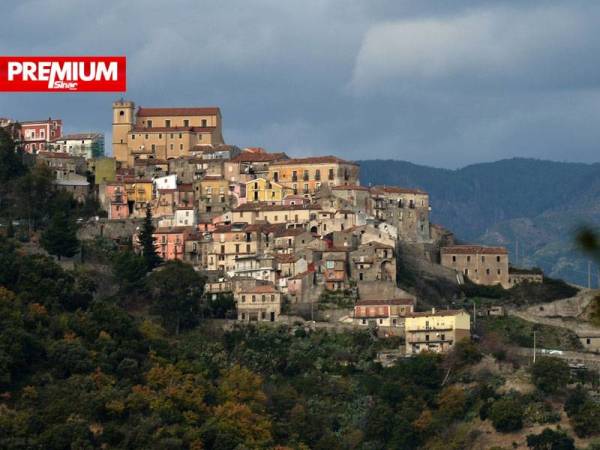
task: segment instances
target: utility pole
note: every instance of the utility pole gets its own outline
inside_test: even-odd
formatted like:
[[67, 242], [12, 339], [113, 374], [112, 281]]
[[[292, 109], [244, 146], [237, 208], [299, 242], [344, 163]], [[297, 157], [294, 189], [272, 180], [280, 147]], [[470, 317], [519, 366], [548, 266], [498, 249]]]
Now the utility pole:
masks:
[[534, 329], [533, 333], [534, 337], [533, 355], [533, 364], [535, 364], [536, 360], [536, 332]]

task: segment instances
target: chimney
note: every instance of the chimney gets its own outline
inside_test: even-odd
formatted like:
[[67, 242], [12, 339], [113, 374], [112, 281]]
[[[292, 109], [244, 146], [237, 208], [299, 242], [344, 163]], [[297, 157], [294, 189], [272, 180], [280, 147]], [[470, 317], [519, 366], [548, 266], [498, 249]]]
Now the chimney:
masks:
[[434, 306], [432, 309], [432, 314], [435, 314], [436, 310]]

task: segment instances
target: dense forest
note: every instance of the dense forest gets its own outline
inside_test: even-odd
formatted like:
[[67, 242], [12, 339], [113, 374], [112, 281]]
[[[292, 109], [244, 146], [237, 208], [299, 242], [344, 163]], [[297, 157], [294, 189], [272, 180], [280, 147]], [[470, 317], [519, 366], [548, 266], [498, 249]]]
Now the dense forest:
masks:
[[[448, 355], [425, 353], [410, 358], [384, 356], [403, 347], [401, 337], [379, 338], [374, 330], [327, 330], [308, 324], [239, 325], [222, 319], [235, 307], [231, 295], [205, 296], [203, 275], [184, 263], [159, 261], [153, 249], [151, 215], [147, 216], [140, 233], [141, 253], [103, 238], [81, 242], [77, 239], [77, 219], [101, 213], [93, 200], [80, 205], [66, 193], [53, 189], [51, 173], [44, 167], [29, 166], [8, 137], [0, 132], [0, 423], [0, 449], [206, 449], [229, 450], [261, 449], [334, 450], [513, 448], [519, 442], [533, 449], [574, 449], [577, 441], [590, 450], [600, 450], [600, 406], [590, 394], [598, 390], [598, 377], [591, 371], [572, 372], [563, 360], [542, 357], [533, 365], [513, 351], [514, 345], [529, 346], [530, 330], [510, 318], [482, 321], [480, 340], [457, 342]], [[497, 302], [509, 297], [513, 303], [545, 295], [547, 300], [572, 295], [572, 288], [550, 280], [542, 286], [526, 286], [515, 292], [469, 286], [462, 294], [468, 299], [484, 297]], [[554, 331], [538, 329], [541, 338], [554, 343]]]
[[[587, 259], [582, 257], [573, 244], [572, 237], [579, 226], [597, 224], [600, 220], [600, 164], [566, 163], [516, 158], [489, 163], [477, 164], [456, 170], [440, 169], [412, 164], [404, 161], [382, 160], [371, 160], [361, 161], [361, 184], [391, 184], [424, 189], [430, 193], [432, 206], [432, 221], [448, 228], [462, 241], [504, 245], [508, 247], [512, 260], [529, 267], [541, 267], [550, 275], [583, 285], [587, 283]], [[517, 259], [516, 250], [519, 241], [519, 254]]]

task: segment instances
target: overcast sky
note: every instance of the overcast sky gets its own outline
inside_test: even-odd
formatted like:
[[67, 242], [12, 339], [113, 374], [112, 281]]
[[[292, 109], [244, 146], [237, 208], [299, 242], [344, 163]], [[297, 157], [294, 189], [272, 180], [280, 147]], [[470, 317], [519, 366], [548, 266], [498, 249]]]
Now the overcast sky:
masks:
[[[93, 54], [126, 55], [128, 59], [128, 90], [126, 97], [143, 106], [221, 106], [226, 142], [242, 146], [259, 146], [293, 155], [334, 154], [351, 159], [390, 158], [448, 168], [518, 156], [571, 161], [596, 162], [600, 137], [600, 31], [600, 1], [364, 0], [250, 0], [212, 1], [190, 0], [145, 1], [23, 0], [3, 3], [0, 33], [0, 55]], [[115, 94], [0, 94], [0, 114], [21, 120], [62, 117], [67, 132], [105, 131], [110, 152], [111, 102], [120, 96]]]

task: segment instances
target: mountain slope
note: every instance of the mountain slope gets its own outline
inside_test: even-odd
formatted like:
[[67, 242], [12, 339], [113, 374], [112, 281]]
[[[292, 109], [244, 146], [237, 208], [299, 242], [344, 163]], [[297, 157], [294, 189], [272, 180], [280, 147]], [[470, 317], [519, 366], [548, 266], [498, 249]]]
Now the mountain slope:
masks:
[[587, 260], [573, 248], [573, 234], [577, 227], [583, 224], [600, 224], [600, 164], [566, 163], [520, 158], [515, 158], [489, 163], [477, 164], [456, 170], [441, 169], [417, 165], [405, 161], [383, 160], [371, 160], [361, 161], [361, 184], [390, 184], [421, 188], [429, 192], [431, 196], [433, 222], [440, 223], [453, 231], [459, 240], [504, 245], [510, 249], [513, 262], [516, 258], [515, 251], [519, 241], [519, 264], [542, 267], [549, 274], [582, 284], [587, 284]]

